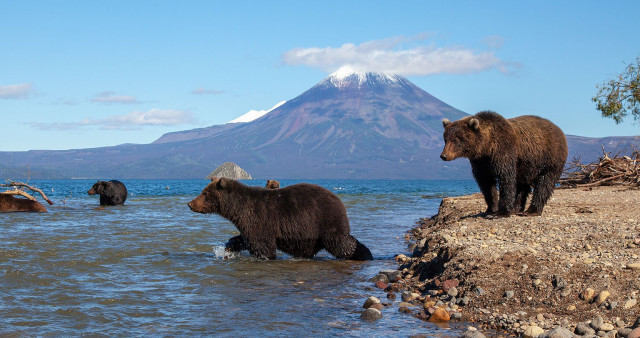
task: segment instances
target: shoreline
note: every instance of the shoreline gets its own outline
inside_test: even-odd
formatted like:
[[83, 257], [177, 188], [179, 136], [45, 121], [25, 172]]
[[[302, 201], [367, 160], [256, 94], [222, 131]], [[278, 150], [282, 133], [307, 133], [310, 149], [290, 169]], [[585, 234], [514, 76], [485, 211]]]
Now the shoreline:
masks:
[[497, 335], [516, 335], [531, 337], [554, 335], [571, 336], [639, 337], [640, 333], [640, 202], [640, 190], [622, 186], [556, 189], [542, 215], [532, 217], [514, 216], [496, 219], [487, 219], [481, 216], [486, 206], [481, 195], [477, 194], [443, 199], [436, 215], [423, 219], [405, 236], [413, 253], [411, 257], [397, 255], [398, 271], [382, 271], [372, 279], [378, 288], [386, 291], [389, 301], [401, 296], [398, 310], [424, 320], [446, 322], [450, 320], [466, 322], [477, 326], [480, 331], [467, 331], [466, 336], [481, 336], [481, 331]]

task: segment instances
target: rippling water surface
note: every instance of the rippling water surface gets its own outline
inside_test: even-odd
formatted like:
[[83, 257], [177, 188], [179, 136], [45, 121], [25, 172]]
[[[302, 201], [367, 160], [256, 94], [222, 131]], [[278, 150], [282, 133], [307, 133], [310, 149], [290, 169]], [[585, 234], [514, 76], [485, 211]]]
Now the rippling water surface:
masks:
[[[224, 253], [224, 242], [239, 232], [230, 222], [216, 215], [204, 215], [191, 212], [185, 204], [201, 192], [207, 180], [123, 180], [130, 194], [124, 206], [98, 208], [99, 198], [85, 194], [95, 181], [85, 180], [31, 181], [54, 201], [48, 213], [0, 213], [0, 335], [59, 335], [102, 334], [112, 336], [147, 335], [265, 335], [282, 336], [365, 335], [388, 336], [419, 334], [434, 336], [453, 336], [462, 331], [462, 325], [439, 327], [397, 312], [397, 306], [383, 311], [384, 318], [374, 323], [359, 320], [362, 304], [368, 295], [384, 297], [384, 292], [373, 289], [370, 280], [380, 269], [395, 268], [394, 255], [408, 252], [403, 236], [419, 218], [434, 214], [442, 197], [471, 193], [477, 190], [474, 181], [310, 181], [334, 191], [346, 205], [353, 235], [370, 248], [375, 260], [367, 262], [339, 261], [322, 250], [314, 260], [294, 259], [281, 253], [276, 261], [258, 261], [246, 253], [231, 255]], [[250, 185], [263, 185], [264, 181], [244, 181]], [[280, 181], [284, 187], [298, 181]]]

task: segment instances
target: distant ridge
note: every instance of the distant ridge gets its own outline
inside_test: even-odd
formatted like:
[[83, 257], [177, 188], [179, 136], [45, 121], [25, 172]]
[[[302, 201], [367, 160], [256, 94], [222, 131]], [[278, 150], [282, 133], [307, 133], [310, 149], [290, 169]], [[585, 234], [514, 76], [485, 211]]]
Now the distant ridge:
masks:
[[[59, 178], [82, 177], [91, 178], [108, 177], [131, 178], [203, 178], [211, 172], [211, 163], [220, 163], [220, 159], [239, 164], [248, 172], [261, 173], [259, 178], [280, 179], [471, 179], [471, 172], [467, 160], [444, 162], [438, 158], [443, 146], [441, 119], [456, 120], [468, 115], [421, 89], [404, 77], [392, 74], [365, 72], [342, 68], [303, 93], [249, 122], [231, 123], [166, 134], [151, 144], [55, 151], [0, 152], [0, 172], [29, 166], [34, 178]], [[624, 149], [640, 142], [637, 137], [615, 137], [598, 139], [573, 136], [568, 136], [570, 159], [579, 156], [583, 162], [595, 161], [602, 153], [601, 144], [605, 143], [606, 150]]]

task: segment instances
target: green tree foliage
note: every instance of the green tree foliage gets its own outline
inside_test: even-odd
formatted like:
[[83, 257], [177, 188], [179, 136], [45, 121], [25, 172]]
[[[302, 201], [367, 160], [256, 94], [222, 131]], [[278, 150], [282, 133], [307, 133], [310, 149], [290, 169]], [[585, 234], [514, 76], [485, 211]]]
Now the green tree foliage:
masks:
[[598, 94], [591, 100], [596, 103], [598, 111], [601, 111], [603, 117], [609, 118], [613, 118], [616, 123], [622, 122], [624, 118], [630, 114], [636, 122], [640, 122], [640, 57], [638, 57], [635, 62], [628, 65], [625, 71], [621, 74], [598, 87]]

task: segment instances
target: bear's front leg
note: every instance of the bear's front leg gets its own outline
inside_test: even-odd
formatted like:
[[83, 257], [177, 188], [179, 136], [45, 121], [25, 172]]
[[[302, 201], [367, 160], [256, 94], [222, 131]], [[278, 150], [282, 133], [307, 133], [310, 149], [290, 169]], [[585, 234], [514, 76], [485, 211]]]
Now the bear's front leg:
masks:
[[498, 201], [497, 178], [493, 173], [488, 159], [482, 158], [484, 159], [471, 160], [472, 172], [477, 184], [480, 189], [485, 201], [487, 205], [487, 208], [485, 212], [485, 216], [495, 214], [498, 210]]
[[504, 217], [509, 216], [512, 212], [514, 206], [516, 195], [516, 180], [515, 165], [514, 163], [512, 170], [508, 170], [512, 167], [508, 167], [500, 176], [499, 181], [499, 199], [497, 216]]
[[225, 245], [225, 249], [226, 251], [235, 252], [239, 252], [244, 250], [248, 250], [248, 246], [245, 239], [242, 235], [238, 235], [229, 239], [227, 243]]

